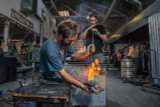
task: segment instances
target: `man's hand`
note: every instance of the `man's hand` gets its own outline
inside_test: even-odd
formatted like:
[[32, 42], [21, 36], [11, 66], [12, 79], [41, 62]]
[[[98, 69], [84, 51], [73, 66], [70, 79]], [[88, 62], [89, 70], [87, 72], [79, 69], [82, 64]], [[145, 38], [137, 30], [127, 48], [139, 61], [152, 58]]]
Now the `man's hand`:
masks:
[[73, 58], [78, 59], [76, 60], [82, 59], [90, 55], [91, 53], [92, 55], [95, 51], [95, 47], [94, 44], [90, 44], [87, 48], [88, 49], [84, 52], [77, 52], [73, 54], [72, 55]]
[[93, 29], [93, 27], [97, 26], [94, 24], [93, 23], [90, 27], [89, 26], [87, 30]]
[[95, 48], [94, 44], [90, 44], [87, 48], [87, 54], [89, 54], [89, 55], [94, 53], [95, 52]]
[[90, 26], [80, 35], [80, 39], [82, 40], [86, 38], [87, 32], [93, 28], [93, 27], [97, 25], [95, 24], [94, 24]]
[[100, 34], [98, 30], [96, 28], [92, 28], [92, 32], [94, 32], [94, 33], [99, 35]]
[[84, 85], [83, 88], [83, 90], [89, 93], [91, 93], [90, 89], [91, 87]]
[[94, 28], [90, 29], [93, 30], [91, 31], [95, 33], [94, 34], [98, 35], [102, 40], [106, 41], [107, 39], [107, 35], [106, 34], [102, 34], [97, 30], [99, 29]]

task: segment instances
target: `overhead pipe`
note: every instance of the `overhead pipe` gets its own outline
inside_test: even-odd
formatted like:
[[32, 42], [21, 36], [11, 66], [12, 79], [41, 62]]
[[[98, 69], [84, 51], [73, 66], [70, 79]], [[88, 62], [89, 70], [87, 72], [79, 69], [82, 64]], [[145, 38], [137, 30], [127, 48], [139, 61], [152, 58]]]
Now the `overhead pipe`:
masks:
[[106, 14], [104, 17], [103, 22], [102, 20], [101, 24], [104, 25], [104, 23], [110, 14], [115, 5], [117, 1], [118, 0], [113, 0], [113, 1]]
[[[113, 43], [125, 36], [126, 36], [130, 33], [134, 31], [147, 24], [148, 23], [147, 21], [147, 17], [153, 15], [155, 13], [156, 13], [160, 12], [159, 3], [160, 5], [160, 0], [157, 0], [151, 4], [139, 14], [135, 17], [134, 18], [134, 19], [130, 21], [126, 24], [121, 27], [121, 28], [116, 31], [115, 32], [112, 36], [111, 34], [111, 37], [108, 39], [109, 43]], [[117, 35], [115, 38], [114, 35]]]
[[142, 3], [138, 0], [127, 0], [125, 1], [134, 5], [138, 5], [138, 10], [141, 12], [143, 8], [142, 7]]

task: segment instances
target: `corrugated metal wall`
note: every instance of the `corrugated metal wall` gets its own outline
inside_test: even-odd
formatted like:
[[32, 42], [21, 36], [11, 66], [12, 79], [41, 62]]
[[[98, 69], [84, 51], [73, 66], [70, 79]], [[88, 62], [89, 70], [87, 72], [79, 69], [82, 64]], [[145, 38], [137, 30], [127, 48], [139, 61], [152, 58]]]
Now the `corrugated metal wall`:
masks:
[[149, 30], [150, 41], [151, 57], [151, 68], [152, 78], [154, 79], [154, 83], [156, 84], [160, 84], [160, 13], [155, 14], [153, 15], [148, 18]]

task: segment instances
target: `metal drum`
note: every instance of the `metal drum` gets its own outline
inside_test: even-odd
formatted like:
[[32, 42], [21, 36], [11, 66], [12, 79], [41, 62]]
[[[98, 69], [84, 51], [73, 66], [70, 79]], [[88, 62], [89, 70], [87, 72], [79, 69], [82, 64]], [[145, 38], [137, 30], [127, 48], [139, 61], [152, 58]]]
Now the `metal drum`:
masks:
[[123, 58], [125, 59], [121, 59], [121, 75], [123, 82], [127, 82], [129, 80], [131, 82], [133, 82], [134, 76], [134, 66], [133, 62], [131, 58]]

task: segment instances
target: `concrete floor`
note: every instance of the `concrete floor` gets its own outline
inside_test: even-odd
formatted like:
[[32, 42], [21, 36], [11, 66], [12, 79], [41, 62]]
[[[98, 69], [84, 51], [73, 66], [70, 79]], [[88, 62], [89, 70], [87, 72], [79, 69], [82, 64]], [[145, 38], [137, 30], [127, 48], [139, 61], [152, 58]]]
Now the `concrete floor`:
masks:
[[[112, 70], [107, 70], [107, 107], [160, 107], [160, 95], [159, 95], [152, 93], [144, 92], [141, 90], [141, 86], [136, 86], [129, 83], [123, 83], [120, 77], [120, 71], [114, 69]], [[13, 90], [19, 87], [20, 87], [18, 81], [12, 81], [14, 82], [9, 82], [2, 84], [0, 84], [0, 89], [2, 88], [6, 89]], [[10, 92], [5, 91], [1, 94], [3, 94], [3, 98], [10, 100], [12, 99]], [[28, 71], [27, 76], [28, 74], [26, 83], [31, 83], [32, 81], [31, 76], [31, 72], [29, 72]], [[0, 107], [12, 107], [14, 106], [1, 102], [1, 100], [0, 99]], [[36, 77], [36, 78], [40, 77], [39, 71], [35, 73]], [[19, 74], [18, 78], [22, 77]], [[12, 101], [11, 103], [13, 103]]]
[[[107, 79], [108, 86], [108, 107], [160, 107], [160, 95], [155, 94], [142, 91], [142, 86], [136, 86], [129, 83], [123, 83], [120, 77], [120, 71], [109, 71], [108, 69], [108, 76], [107, 74], [108, 80]], [[160, 89], [159, 92], [160, 94]]]

